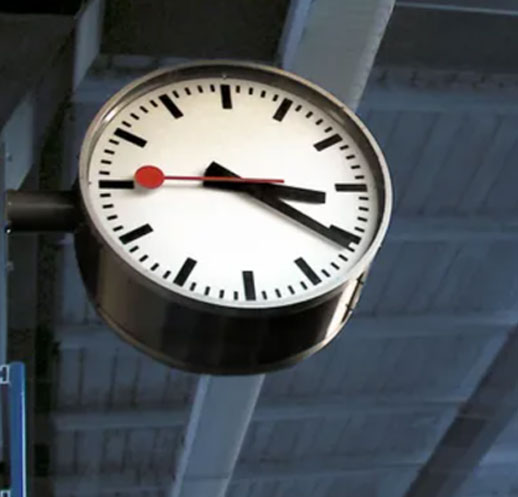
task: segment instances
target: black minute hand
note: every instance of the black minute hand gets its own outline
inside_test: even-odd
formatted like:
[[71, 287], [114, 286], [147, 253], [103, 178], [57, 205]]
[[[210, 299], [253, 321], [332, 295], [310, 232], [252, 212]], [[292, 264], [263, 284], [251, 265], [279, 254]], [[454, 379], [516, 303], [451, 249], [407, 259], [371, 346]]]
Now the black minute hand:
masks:
[[[254, 198], [287, 216], [291, 219], [308, 228], [326, 238], [342, 246], [347, 248], [350, 243], [359, 243], [360, 237], [334, 226], [328, 227], [324, 225], [282, 201], [274, 194], [250, 184], [241, 190]], [[240, 177], [224, 167], [214, 162], [212, 162], [205, 172], [206, 175], [227, 177], [229, 176]]]

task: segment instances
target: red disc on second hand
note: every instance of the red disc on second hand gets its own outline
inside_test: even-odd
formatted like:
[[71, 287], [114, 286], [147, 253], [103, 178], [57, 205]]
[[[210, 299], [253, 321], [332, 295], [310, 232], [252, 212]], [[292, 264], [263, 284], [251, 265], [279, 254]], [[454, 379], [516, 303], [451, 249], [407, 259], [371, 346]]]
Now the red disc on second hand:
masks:
[[135, 181], [141, 186], [150, 189], [158, 188], [163, 184], [164, 180], [164, 174], [160, 168], [150, 165], [146, 165], [141, 167], [136, 171], [135, 176]]

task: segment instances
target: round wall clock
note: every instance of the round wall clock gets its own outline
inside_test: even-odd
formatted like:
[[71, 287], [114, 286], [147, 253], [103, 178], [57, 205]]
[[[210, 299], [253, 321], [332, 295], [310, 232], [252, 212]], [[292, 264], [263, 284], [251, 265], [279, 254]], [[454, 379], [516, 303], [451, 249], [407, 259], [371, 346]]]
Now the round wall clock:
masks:
[[225, 61], [189, 64], [154, 72], [128, 85], [107, 102], [90, 125], [81, 150], [79, 181], [84, 220], [76, 235], [76, 253], [89, 296], [104, 319], [127, 340], [168, 365], [192, 371], [219, 374], [258, 373], [292, 364], [323, 348], [339, 332], [358, 300], [365, 274], [384, 237], [389, 222], [392, 195], [388, 170], [381, 152], [365, 126], [336, 98], [300, 77], [263, 65]]

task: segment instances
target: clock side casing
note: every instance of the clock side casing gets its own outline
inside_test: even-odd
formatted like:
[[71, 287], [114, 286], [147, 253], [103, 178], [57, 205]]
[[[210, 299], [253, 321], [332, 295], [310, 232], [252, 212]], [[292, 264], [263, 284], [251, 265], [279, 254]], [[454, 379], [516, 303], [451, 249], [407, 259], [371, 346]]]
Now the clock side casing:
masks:
[[363, 282], [363, 277], [349, 281], [334, 291], [304, 303], [267, 309], [244, 309], [221, 307], [194, 301], [162, 288], [133, 271], [103, 240], [94, 227], [86, 221], [75, 234], [75, 246], [79, 268], [88, 294], [97, 311], [109, 325], [125, 339], [156, 359], [173, 367], [193, 372], [209, 374], [254, 374], [278, 369], [297, 363], [327, 345], [338, 333], [351, 313], [359, 297]]

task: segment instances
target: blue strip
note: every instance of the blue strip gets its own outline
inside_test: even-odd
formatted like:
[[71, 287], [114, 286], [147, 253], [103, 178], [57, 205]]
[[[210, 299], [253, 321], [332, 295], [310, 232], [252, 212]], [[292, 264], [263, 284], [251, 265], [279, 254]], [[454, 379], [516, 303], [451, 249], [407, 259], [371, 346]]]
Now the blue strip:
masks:
[[9, 364], [9, 422], [10, 432], [9, 439], [10, 463], [11, 497], [27, 497], [27, 486], [26, 477], [27, 473], [26, 462], [26, 416], [25, 393], [25, 365], [20, 362], [14, 362]]

